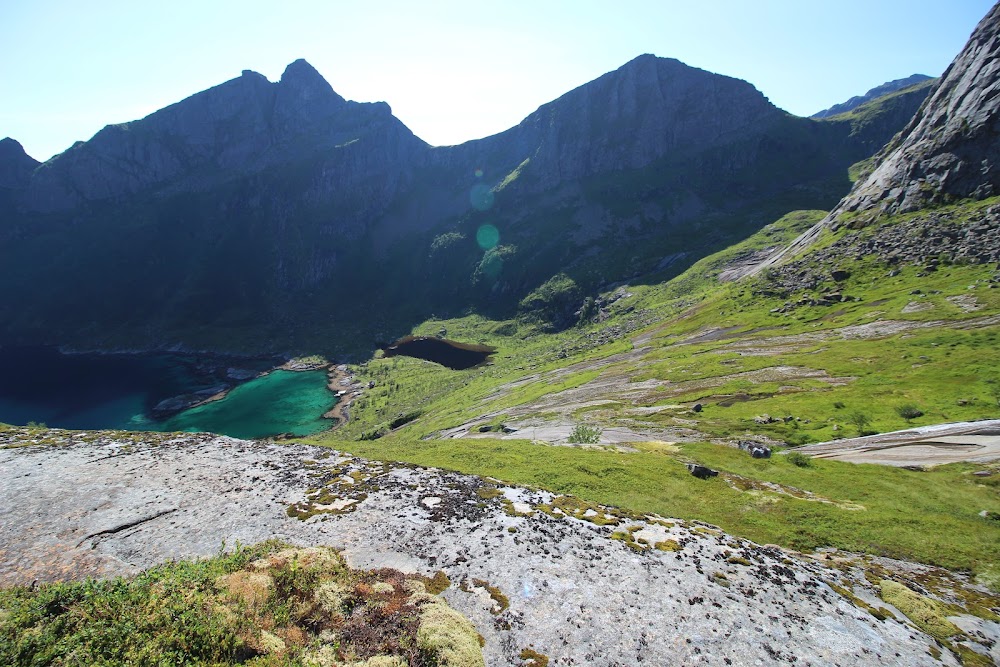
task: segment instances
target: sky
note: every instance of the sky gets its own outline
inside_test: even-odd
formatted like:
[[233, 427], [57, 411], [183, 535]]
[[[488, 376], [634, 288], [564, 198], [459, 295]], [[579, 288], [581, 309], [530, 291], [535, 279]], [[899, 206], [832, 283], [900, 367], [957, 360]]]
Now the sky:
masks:
[[305, 57], [343, 97], [364, 102], [387, 101], [397, 117], [419, 136], [433, 145], [454, 144], [494, 134], [513, 126], [541, 105], [645, 53], [678, 59], [691, 66], [747, 80], [783, 110], [806, 116], [888, 81], [917, 73], [940, 76], [993, 3], [985, 0], [840, 0], [831, 3], [796, 0], [513, 0], [486, 3], [472, 0], [284, 0], [172, 0], [165, 2], [94, 0], [0, 0], [0, 135], [18, 139], [30, 155], [42, 161], [97, 132], [106, 124], [130, 121], [252, 69], [276, 82], [289, 62]]

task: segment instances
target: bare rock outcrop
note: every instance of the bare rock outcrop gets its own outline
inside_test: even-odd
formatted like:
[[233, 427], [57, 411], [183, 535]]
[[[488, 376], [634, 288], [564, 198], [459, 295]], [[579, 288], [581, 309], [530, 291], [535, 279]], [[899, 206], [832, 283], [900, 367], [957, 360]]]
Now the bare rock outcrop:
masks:
[[[876, 590], [845, 553], [812, 558], [734, 537], [710, 525], [624, 511], [567, 497], [446, 471], [369, 461], [321, 448], [247, 441], [204, 434], [82, 432], [15, 428], [0, 435], [0, 585], [131, 573], [167, 559], [212, 555], [222, 546], [277, 538], [299, 545], [327, 545], [342, 549], [354, 568], [391, 567], [430, 576], [441, 570], [452, 584], [442, 595], [471, 621], [484, 638], [486, 664], [519, 666], [527, 648], [557, 664], [862, 665], [938, 665], [936, 641], [880, 604]], [[905, 582], [909, 565], [897, 566], [885, 561], [878, 572]], [[962, 616], [970, 637], [976, 637], [977, 617]], [[958, 665], [949, 651], [942, 651], [943, 664]], [[949, 574], [934, 570], [952, 587]]]
[[935, 89], [898, 139], [885, 149], [879, 166], [842, 201], [831, 215], [872, 210], [889, 213], [914, 211], [927, 205], [965, 198], [981, 199], [1000, 193], [1000, 49], [1000, 5], [995, 5], [974, 31], [965, 47], [946, 71]]

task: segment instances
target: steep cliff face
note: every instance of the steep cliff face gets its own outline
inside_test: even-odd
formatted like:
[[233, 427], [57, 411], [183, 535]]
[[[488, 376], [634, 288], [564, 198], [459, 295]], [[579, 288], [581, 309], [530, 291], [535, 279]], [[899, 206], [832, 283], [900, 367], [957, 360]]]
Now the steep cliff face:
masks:
[[942, 77], [940, 82], [896, 142], [886, 148], [878, 167], [838, 206], [835, 213], [868, 211], [888, 213], [912, 211], [934, 203], [941, 203], [968, 197], [980, 199], [1000, 193], [1000, 39], [1000, 5], [996, 5], [978, 25], [965, 47]]
[[[290, 64], [276, 84], [259, 74], [245, 70], [242, 76], [195, 95], [134, 122], [107, 126], [87, 142], [80, 142], [43, 165], [31, 180], [21, 203], [26, 211], [45, 212], [65, 211], [87, 203], [132, 196], [154, 190], [203, 191], [232, 178], [257, 173], [274, 165], [302, 160], [316, 153], [325, 152], [335, 161], [338, 147], [362, 140], [393, 146], [393, 158], [405, 158], [405, 150], [424, 145], [394, 117], [386, 104], [362, 104], [344, 101], [307, 62], [300, 60]], [[357, 165], [355, 156], [348, 155], [341, 175], [348, 176]]]
[[[823, 219], [792, 242], [759, 261], [736, 268], [728, 274], [730, 280], [770, 269], [809, 249], [825, 231], [846, 224], [856, 227], [877, 225], [881, 218], [967, 199], [979, 200], [1000, 194], [1000, 6], [998, 2], [977, 26], [964, 48], [948, 68], [908, 125], [872, 159], [874, 167]], [[862, 248], [839, 242], [833, 247], [845, 253], [862, 255], [875, 252], [899, 259], [927, 261], [939, 253], [981, 263], [993, 261], [991, 251], [978, 249], [991, 244], [996, 225], [994, 212], [977, 211], [962, 227], [952, 225], [950, 215], [938, 216], [932, 213], [908, 226], [878, 226]], [[918, 237], [900, 240], [900, 228], [904, 236], [916, 228]]]
[[[207, 348], [275, 350], [320, 343], [328, 352], [396, 337], [430, 313], [467, 312], [470, 308], [506, 318], [516, 313], [522, 299], [560, 273], [570, 276], [571, 294], [580, 296], [610, 282], [664, 269], [675, 270], [796, 208], [829, 208], [848, 190], [847, 167], [872, 152], [844, 120], [820, 122], [791, 116], [776, 108], [748, 83], [647, 54], [545, 105], [508, 132], [458, 146], [431, 148], [409, 131], [384, 103], [362, 104], [344, 100], [304, 61], [293, 62], [275, 84], [253, 71], [131, 123], [111, 126], [42, 165], [18, 162], [11, 188], [0, 189], [0, 261], [10, 277], [0, 285], [0, 344], [5, 340], [147, 347], [184, 344]], [[485, 249], [476, 242], [478, 229], [487, 223], [499, 230], [499, 246]], [[873, 132], [887, 140], [899, 127], [880, 125]]]

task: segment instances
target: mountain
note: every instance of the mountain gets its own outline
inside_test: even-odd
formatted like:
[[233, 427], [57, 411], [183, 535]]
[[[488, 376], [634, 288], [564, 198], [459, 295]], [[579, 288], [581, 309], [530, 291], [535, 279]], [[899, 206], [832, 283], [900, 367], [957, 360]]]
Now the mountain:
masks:
[[888, 93], [864, 102], [851, 110], [824, 118], [827, 121], [850, 123], [850, 137], [865, 147], [866, 151], [875, 154], [886, 142], [886, 138], [905, 126], [914, 115], [937, 83], [938, 79], [928, 79], [909, 87]]
[[919, 84], [932, 80], [929, 76], [921, 74], [914, 74], [907, 77], [887, 82], [873, 88], [861, 96], [854, 96], [845, 102], [834, 105], [827, 109], [815, 113], [810, 117], [818, 119], [830, 117], [851, 111], [865, 103], [894, 92], [913, 87]]
[[[541, 335], [520, 317], [439, 316], [414, 326], [414, 335], [431, 337], [440, 332], [497, 347], [491, 365], [458, 372], [418, 360], [376, 355], [352, 367], [365, 392], [352, 403], [350, 422], [317, 440], [355, 453], [511, 480], [634, 510], [701, 521], [726, 532], [810, 554], [822, 563], [866, 553], [859, 584], [833, 584], [851, 613], [908, 621], [937, 638], [934, 660], [972, 665], [997, 664], [1000, 653], [979, 629], [989, 627], [1000, 610], [997, 420], [1000, 386], [1000, 198], [993, 189], [997, 113], [990, 92], [1000, 87], [1000, 70], [992, 66], [1000, 40], [1000, 9], [993, 8], [908, 127], [870, 165], [871, 170], [829, 215], [825, 209], [794, 211], [773, 220], [737, 244], [703, 257], [672, 280], [645, 277], [601, 290], [580, 314], [580, 325]], [[899, 559], [921, 563], [919, 578], [900, 579], [884, 566]], [[936, 585], [946, 568], [966, 572], [965, 583], [948, 591]], [[985, 602], [959, 612], [952, 606], [980, 595]], [[859, 651], [849, 662], [875, 663]]]
[[[144, 193], [204, 192], [227, 180], [257, 174], [269, 168], [321, 153], [338, 168], [344, 160], [340, 146], [377, 135], [397, 151], [386, 163], [405, 164], [408, 152], [423, 144], [394, 117], [386, 104], [362, 104], [346, 101], [303, 59], [288, 65], [279, 82], [271, 83], [260, 74], [245, 70], [241, 76], [154, 113], [140, 121], [107, 126], [87, 142], [80, 142], [47, 162], [32, 177], [22, 203], [26, 212], [47, 213], [72, 210], [83, 205], [109, 201], [119, 202]], [[334, 174], [343, 187], [351, 187], [359, 165], [348, 158], [349, 163]]]
[[1000, 10], [996, 5], [978, 25], [964, 49], [943, 75], [939, 84], [899, 137], [883, 151], [878, 168], [854, 189], [849, 197], [839, 204], [832, 216], [876, 210], [886, 213], [904, 212], [966, 198], [983, 199], [1000, 193], [1000, 146], [997, 139], [999, 101], [994, 93], [997, 87], [994, 62], [1000, 53]]
[[40, 163], [26, 154], [21, 144], [11, 138], [0, 139], [0, 188], [15, 189], [24, 187], [30, 180], [32, 172]]
[[[995, 129], [1000, 123], [1000, 106], [992, 93], [1000, 83], [991, 62], [1000, 55], [1000, 3], [982, 19], [959, 54], [906, 127], [873, 158], [873, 168], [829, 214], [785, 248], [781, 248], [759, 261], [738, 268], [731, 277], [758, 273], [806, 250], [825, 234], [844, 225], [862, 227], [877, 222], [893, 221], [892, 215], [915, 212], [965, 200], [983, 200], [1000, 193], [1000, 174], [996, 171], [1000, 142]], [[942, 251], [954, 258], [956, 249], [966, 261], [1000, 261], [1000, 233], [991, 212], [977, 207], [973, 213], [960, 216], [962, 235], [955, 234], [951, 215], [922, 217], [906, 226], [882, 225], [873, 233], [885, 239], [869, 241], [882, 252], [928, 262]], [[920, 227], [916, 236], [900, 234], [900, 230]], [[960, 249], [951, 245], [959, 239]], [[847, 253], [858, 249], [840, 248]]]
[[[848, 166], [867, 157], [900, 128], [883, 122], [862, 138], [850, 118], [819, 121], [794, 117], [776, 108], [750, 84], [647, 54], [543, 106], [510, 131], [457, 146], [432, 148], [411, 133], [383, 103], [361, 104], [344, 100], [303, 60], [291, 64], [276, 84], [251, 71], [132, 123], [111, 126], [29, 171], [23, 160], [0, 205], [0, 258], [11, 277], [0, 286], [0, 343], [27, 341], [100, 347], [159, 348], [180, 346], [239, 351], [312, 350], [365, 353], [434, 313], [478, 312], [498, 316], [519, 313], [547, 328], [565, 328], [587, 296], [618, 280], [645, 275], [673, 276], [698, 257], [740, 239], [789, 210], [831, 207], [849, 189]], [[499, 233], [493, 247], [477, 244], [477, 233], [486, 224]]]

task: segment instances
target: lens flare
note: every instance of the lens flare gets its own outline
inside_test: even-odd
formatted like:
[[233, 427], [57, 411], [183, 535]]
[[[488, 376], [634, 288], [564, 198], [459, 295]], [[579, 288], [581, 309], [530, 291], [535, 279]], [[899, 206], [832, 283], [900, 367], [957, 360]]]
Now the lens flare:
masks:
[[476, 241], [480, 248], [487, 251], [497, 246], [500, 239], [500, 234], [498, 229], [492, 224], [484, 224], [477, 229], [476, 236]]
[[493, 205], [494, 201], [494, 194], [491, 188], [485, 184], [479, 183], [472, 187], [469, 198], [471, 204], [476, 210], [483, 211], [489, 210]]
[[475, 169], [474, 174], [476, 178], [482, 178], [482, 177], [484, 173], [483, 169], [479, 168]]

